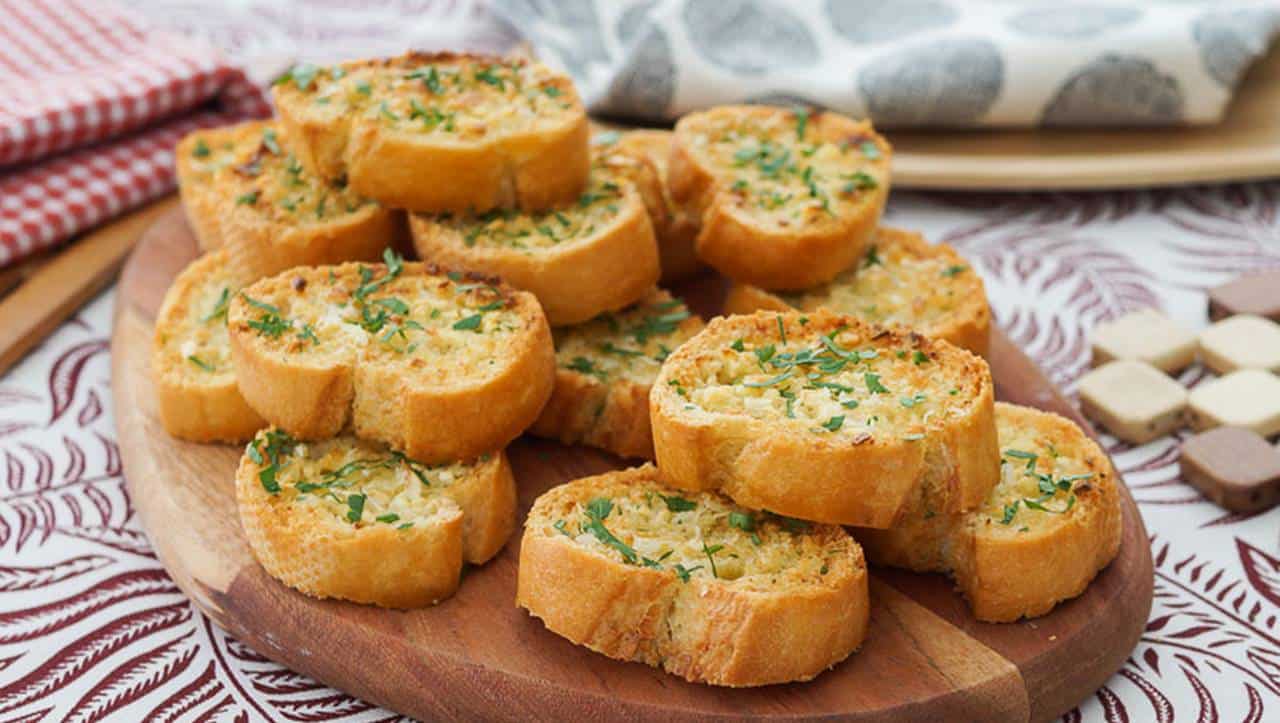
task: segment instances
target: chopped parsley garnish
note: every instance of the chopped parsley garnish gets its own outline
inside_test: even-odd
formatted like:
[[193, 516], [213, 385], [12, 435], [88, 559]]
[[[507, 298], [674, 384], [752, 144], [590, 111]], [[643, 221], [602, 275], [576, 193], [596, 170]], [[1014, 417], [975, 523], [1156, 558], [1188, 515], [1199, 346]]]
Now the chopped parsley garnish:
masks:
[[833, 416], [821, 426], [829, 431], [834, 432], [839, 430], [842, 426], [845, 419], [845, 415], [836, 415], [838, 416]]
[[722, 550], [724, 546], [720, 544], [709, 546], [703, 541], [702, 548], [710, 564], [713, 577], [718, 578], [718, 570], [714, 558], [714, 554]]
[[475, 79], [495, 87], [501, 90], [505, 90], [505, 83], [501, 76], [495, 73], [492, 65], [482, 70], [475, 72]]
[[920, 350], [916, 350], [913, 355], [913, 360], [914, 364], [919, 365], [930, 362], [930, 359], [927, 354]]
[[[315, 78], [320, 69], [316, 66], [308, 63], [301, 63], [294, 66], [276, 79], [273, 85], [279, 85], [292, 81], [300, 91], [308, 91], [312, 85]], [[337, 73], [342, 70], [335, 67], [333, 77], [338, 78], [342, 76]]]
[[697, 506], [695, 502], [678, 496], [666, 496], [659, 493], [659, 497], [664, 501], [669, 511], [676, 512], [681, 512], [696, 509]]
[[865, 158], [872, 159], [877, 159], [881, 157], [881, 152], [878, 146], [872, 141], [865, 141], [861, 144], [860, 148]]
[[387, 514], [380, 515], [375, 518], [375, 521], [382, 523], [393, 523], [399, 521], [400, 518], [398, 514], [394, 513], [385, 513]]
[[941, 272], [943, 277], [953, 277], [967, 270], [968, 267], [963, 265], [952, 265]]
[[348, 496], [346, 502], [348, 509], [346, 515], [346, 519], [353, 523], [357, 523], [361, 520], [366, 499], [366, 495], [357, 493]]
[[804, 140], [805, 133], [810, 116], [809, 112], [805, 107], [797, 106], [792, 109], [796, 117], [796, 140]]
[[611, 533], [604, 524], [604, 520], [608, 517], [612, 510], [613, 506], [612, 502], [606, 498], [597, 498], [590, 501], [585, 507], [587, 522], [583, 525], [583, 529], [591, 534], [599, 541], [606, 546], [616, 550], [622, 555], [625, 561], [631, 564], [638, 564], [639, 557], [633, 549]]
[[211, 373], [215, 371], [214, 365], [201, 359], [194, 355], [187, 355], [187, 360], [196, 366], [207, 372]]
[[218, 319], [222, 319], [226, 316], [229, 304], [230, 292], [230, 288], [224, 287], [221, 291], [219, 297], [210, 311], [200, 319], [203, 323]]
[[263, 131], [262, 140], [262, 144], [274, 155], [280, 155], [282, 152], [278, 143], [277, 134], [275, 129], [269, 128]]
[[900, 405], [905, 408], [912, 408], [926, 400], [926, 395], [922, 393], [918, 393], [911, 396], [904, 396], [899, 399]]
[[250, 320], [247, 325], [261, 335], [271, 338], [278, 338], [286, 331], [292, 327], [292, 323], [282, 317], [279, 309], [273, 305], [253, 299], [242, 292], [240, 296], [252, 307], [262, 312], [258, 319]]
[[209, 147], [203, 138], [199, 138], [196, 143], [192, 153], [193, 157], [198, 158], [205, 158], [209, 156], [211, 152]]
[[453, 330], [466, 331], [475, 331], [478, 333], [481, 329], [483, 313], [475, 313], [457, 321], [452, 326]]
[[260, 190], [254, 190], [240, 195], [236, 199], [236, 205], [255, 205], [260, 196]]
[[864, 375], [864, 380], [868, 391], [873, 394], [888, 393], [891, 391], [881, 383], [880, 375], [867, 371]]
[[246, 453], [250, 460], [261, 467], [258, 475], [261, 485], [269, 494], [276, 494], [281, 490], [276, 477], [280, 468], [280, 459], [282, 455], [291, 453], [296, 441], [284, 432], [270, 428], [251, 441], [246, 449]]
[[690, 579], [690, 574], [702, 568], [701, 564], [686, 569], [682, 564], [677, 563], [674, 567], [674, 570], [681, 581], [687, 583]]
[[877, 247], [873, 245], [867, 251], [864, 262], [864, 268], [876, 265], [883, 265], [878, 253]]

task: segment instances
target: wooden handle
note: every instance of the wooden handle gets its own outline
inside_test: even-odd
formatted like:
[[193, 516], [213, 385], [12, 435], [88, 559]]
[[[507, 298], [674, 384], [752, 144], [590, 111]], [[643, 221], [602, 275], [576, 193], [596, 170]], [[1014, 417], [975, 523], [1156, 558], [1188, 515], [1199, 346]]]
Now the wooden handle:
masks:
[[132, 212], [73, 241], [23, 280], [20, 273], [13, 273], [17, 286], [0, 304], [0, 375], [5, 372], [113, 279], [143, 231], [162, 213], [176, 205], [176, 197], [168, 197]]

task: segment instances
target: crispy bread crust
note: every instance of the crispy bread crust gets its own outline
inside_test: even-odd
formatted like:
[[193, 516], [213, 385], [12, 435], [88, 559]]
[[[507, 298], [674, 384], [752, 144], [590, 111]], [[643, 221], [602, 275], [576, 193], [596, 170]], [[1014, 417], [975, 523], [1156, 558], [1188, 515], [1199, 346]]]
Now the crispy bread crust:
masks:
[[1055, 414], [998, 402], [995, 410], [1002, 428], [1032, 429], [1063, 457], [1080, 460], [1093, 475], [1085, 489], [1078, 484], [1074, 492], [1077, 501], [1065, 519], [1055, 515], [1021, 533], [1017, 525], [992, 524], [980, 514], [938, 515], [928, 520], [917, 519], [892, 530], [855, 530], [872, 562], [920, 571], [949, 572], [969, 602], [976, 618], [989, 622], [1007, 622], [1046, 614], [1059, 603], [1080, 595], [1090, 582], [1117, 555], [1123, 526], [1117, 475], [1105, 453], [1072, 422]]
[[602, 313], [623, 308], [643, 296], [657, 281], [660, 273], [658, 256], [651, 223], [638, 193], [627, 186], [619, 213], [605, 230], [579, 242], [567, 243], [533, 253], [524, 253], [519, 250], [466, 244], [462, 232], [437, 222], [430, 216], [414, 215], [409, 218], [414, 245], [421, 258], [444, 265], [496, 274], [514, 286], [536, 295], [552, 326], [562, 326], [584, 322]]
[[[947, 343], [899, 330], [875, 328], [853, 318], [819, 311], [808, 314], [802, 327], [799, 314], [762, 313], [716, 319], [669, 357], [651, 391], [650, 408], [657, 462], [672, 485], [688, 489], [718, 489], [742, 505], [807, 520], [881, 528], [891, 527], [922, 509], [957, 512], [977, 508], [1000, 477], [994, 413], [993, 383], [984, 360]], [[912, 349], [928, 354], [936, 368], [945, 365], [961, 377], [957, 400], [969, 400], [968, 410], [915, 440], [905, 440], [888, 429], [854, 443], [787, 429], [745, 415], [702, 411], [691, 413], [671, 382], [738, 339], [774, 338], [778, 318], [786, 325], [788, 335], [827, 334], [845, 326], [863, 339], [860, 346], [887, 351]]]
[[[515, 206], [533, 210], [575, 200], [585, 184], [588, 170], [588, 124], [585, 111], [570, 78], [561, 75], [554, 80], [563, 101], [575, 107], [560, 124], [471, 142], [450, 138], [433, 140], [416, 133], [387, 129], [376, 120], [345, 114], [336, 117], [316, 110], [307, 96], [290, 83], [272, 88], [278, 114], [293, 142], [298, 158], [309, 171], [330, 179], [346, 177], [354, 191], [392, 207], [424, 212], [458, 212]], [[411, 53], [394, 58], [351, 61], [340, 65], [348, 69], [364, 66], [383, 66], [390, 72], [415, 65], [463, 60], [486, 64], [522, 62], [480, 55], [449, 53]]]
[[837, 217], [821, 218], [797, 230], [782, 230], [764, 227], [740, 211], [748, 201], [730, 188], [725, 169], [713, 167], [698, 159], [692, 139], [703, 125], [720, 117], [766, 117], [792, 112], [765, 106], [724, 106], [684, 116], [676, 125], [667, 177], [672, 200], [691, 217], [701, 219], [695, 248], [700, 259], [732, 279], [769, 289], [804, 289], [830, 280], [861, 258], [879, 220], [889, 192], [888, 166], [892, 147], [877, 134], [869, 122], [858, 122], [831, 112], [813, 112], [807, 124], [817, 136], [835, 142], [853, 138], [876, 144], [881, 160], [873, 166], [881, 171], [876, 175], [877, 187], [866, 191], [857, 209]]
[[[228, 317], [234, 363], [239, 386], [249, 404], [267, 419], [299, 439], [320, 439], [333, 436], [350, 424], [357, 436], [385, 442], [414, 458], [429, 463], [468, 458], [503, 447], [533, 423], [551, 393], [554, 382], [554, 349], [550, 332], [541, 309], [531, 295], [511, 289], [493, 278], [474, 276], [501, 291], [509, 306], [517, 311], [524, 330], [503, 351], [504, 369], [487, 379], [461, 386], [444, 386], [433, 381], [433, 371], [428, 364], [413, 364], [413, 374], [402, 364], [389, 365], [370, 358], [368, 351], [330, 355], [323, 360], [303, 361], [281, 352], [249, 327], [250, 307], [240, 295], [232, 302]], [[346, 264], [335, 267], [302, 268], [257, 282], [244, 292], [254, 297], [285, 292], [299, 276], [306, 281], [304, 289], [322, 288], [330, 271], [354, 289], [359, 265]], [[404, 263], [404, 275], [444, 276], [447, 272], [433, 265]]]
[[213, 270], [224, 268], [229, 264], [225, 252], [214, 252], [192, 262], [181, 272], [167, 291], [156, 321], [151, 363], [161, 421], [167, 432], [177, 438], [198, 442], [243, 442], [267, 424], [247, 403], [241, 394], [232, 371], [194, 377], [179, 366], [187, 361], [173, 359], [164, 349], [161, 339], [164, 335], [181, 331], [194, 298]]
[[[931, 324], [905, 325], [924, 335], [944, 340], [986, 358], [989, 348], [991, 313], [981, 278], [974, 274], [979, 292], [964, 299], [954, 314]], [[749, 284], [732, 283], [724, 303], [724, 314], [749, 314], [757, 310], [790, 311], [797, 309], [779, 295]], [[955, 264], [965, 264], [964, 259], [948, 244], [929, 244], [920, 234], [880, 226], [872, 240], [873, 244], [892, 244], [908, 246], [915, 255], [944, 258]], [[804, 310], [827, 307], [805, 305]], [[842, 313], [858, 314], [851, 311], [833, 310]]]
[[257, 477], [262, 467], [243, 455], [236, 475], [236, 493], [242, 527], [251, 550], [270, 576], [314, 598], [337, 598], [392, 608], [413, 608], [434, 604], [452, 595], [459, 585], [462, 563], [483, 564], [500, 550], [515, 527], [515, 480], [504, 452], [499, 451], [485, 461], [477, 462], [471, 477], [448, 492], [460, 509], [433, 525], [421, 525], [402, 530], [391, 524], [371, 525], [360, 528], [339, 524], [318, 530], [310, 521], [294, 514], [285, 500], [267, 493]]
[[764, 592], [737, 590], [726, 581], [695, 578], [683, 584], [674, 573], [625, 564], [582, 547], [562, 535], [542, 535], [534, 527], [548, 502], [562, 495], [598, 496], [619, 485], [651, 485], [663, 491], [657, 470], [649, 465], [570, 482], [543, 495], [532, 508], [522, 542], [517, 587], [517, 604], [542, 620], [549, 630], [607, 656], [651, 665], [693, 682], [739, 687], [807, 680], [847, 658], [864, 640], [869, 619], [868, 580], [860, 548], [841, 530], [830, 526], [812, 534], [838, 536], [848, 541], [847, 555], [837, 559], [822, 584]]
[[674, 283], [694, 275], [705, 268], [697, 256], [695, 243], [699, 230], [699, 218], [686, 213], [673, 203], [667, 183], [667, 165], [670, 155], [673, 135], [671, 131], [645, 129], [620, 132], [615, 147], [620, 150], [649, 159], [648, 166], [638, 171], [632, 179], [643, 197], [651, 219], [657, 241], [662, 270], [661, 283], [666, 284]]

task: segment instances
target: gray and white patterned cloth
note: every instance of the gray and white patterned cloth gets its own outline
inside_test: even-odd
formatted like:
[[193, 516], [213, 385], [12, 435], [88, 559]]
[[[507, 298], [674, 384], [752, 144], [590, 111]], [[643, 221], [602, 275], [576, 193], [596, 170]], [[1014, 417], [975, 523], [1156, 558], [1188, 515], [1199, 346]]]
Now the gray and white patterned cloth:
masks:
[[1149, 126], [1214, 123], [1221, 118], [1240, 78], [1280, 31], [1280, 4], [1273, 0], [1198, 2], [1047, 2], [931, 0], [492, 0], [491, 7], [531, 43], [540, 57], [571, 72], [593, 112], [640, 121], [669, 121], [699, 108], [738, 102], [798, 103], [830, 108], [857, 117], [869, 117], [880, 127]]

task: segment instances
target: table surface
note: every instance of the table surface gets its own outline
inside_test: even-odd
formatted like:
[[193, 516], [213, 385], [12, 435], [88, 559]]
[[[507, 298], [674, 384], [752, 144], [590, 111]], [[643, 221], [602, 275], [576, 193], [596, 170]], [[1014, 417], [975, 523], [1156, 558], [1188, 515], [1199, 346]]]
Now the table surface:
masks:
[[[113, 292], [106, 292], [0, 381], [0, 719], [102, 719], [183, 719], [209, 714], [215, 719], [376, 721], [394, 716], [264, 660], [199, 614], [166, 576], [141, 532], [124, 488], [111, 413], [108, 343]], [[1193, 329], [1206, 325], [1205, 289], [1248, 270], [1280, 267], [1280, 181], [1242, 185], [1138, 192], [1035, 194], [894, 194], [885, 221], [955, 245], [984, 277], [999, 325], [1070, 392], [1088, 362], [1088, 333], [1093, 324], [1139, 307], [1156, 306]], [[1177, 437], [1132, 447], [1104, 438], [1136, 499], [1150, 533], [1156, 569], [1155, 601], [1147, 631], [1125, 667], [1066, 719], [1070, 720], [1276, 719], [1280, 711], [1280, 508], [1255, 516], [1229, 514], [1205, 500], [1179, 477]], [[1197, 366], [1181, 376], [1187, 384], [1199, 383], [1207, 373]], [[174, 519], [171, 524], [201, 524], [194, 519]]]

